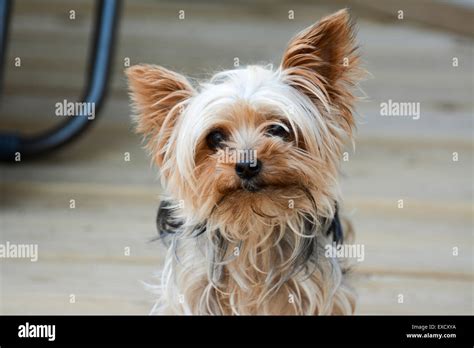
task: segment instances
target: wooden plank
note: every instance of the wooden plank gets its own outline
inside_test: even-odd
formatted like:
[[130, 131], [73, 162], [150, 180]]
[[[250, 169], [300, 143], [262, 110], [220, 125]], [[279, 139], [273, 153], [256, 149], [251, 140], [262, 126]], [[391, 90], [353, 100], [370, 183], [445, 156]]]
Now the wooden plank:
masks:
[[[373, 314], [420, 315], [472, 315], [473, 294], [472, 291], [473, 281], [447, 280], [434, 278], [385, 276], [360, 276], [355, 282], [355, 287], [359, 293], [358, 306], [356, 310], [356, 314]], [[399, 294], [403, 295], [403, 303], [398, 303]]]
[[[138, 266], [124, 263], [120, 264], [69, 262], [64, 261], [56, 263], [40, 262], [34, 263], [27, 261], [19, 264], [6, 262], [2, 264], [2, 275], [3, 281], [0, 305], [0, 313], [7, 314], [147, 314], [151, 308], [153, 301], [153, 296], [145, 288], [142, 281], [151, 281], [152, 268], [148, 266]], [[70, 295], [75, 295], [75, 303], [70, 303]]]
[[[303, 7], [294, 21], [282, 20], [282, 16], [287, 12], [286, 5], [282, 5], [275, 15], [264, 21], [250, 22], [248, 26], [241, 25], [242, 20], [249, 21], [248, 17], [255, 11], [255, 7], [235, 6], [241, 12], [241, 17], [228, 18], [229, 5], [199, 7], [187, 2], [178, 4], [160, 4], [159, 11], [150, 10], [153, 6], [127, 3], [123, 19], [117, 57], [118, 63], [114, 70], [113, 91], [124, 89], [122, 67], [123, 57], [130, 57], [133, 65], [139, 62], [151, 62], [165, 65], [199, 75], [217, 67], [232, 67], [234, 57], [239, 56], [243, 64], [265, 61], [278, 61], [285, 43], [293, 33], [307, 25], [317, 18], [315, 11], [322, 12], [320, 7]], [[469, 77], [470, 62], [474, 56], [469, 41], [458, 40], [456, 35], [432, 32], [401, 23], [375, 23], [362, 18], [359, 22], [359, 42], [371, 44], [362, 46], [366, 66], [376, 79], [365, 82], [367, 94], [376, 100], [389, 94], [393, 99], [410, 97], [422, 102], [428, 100], [435, 103], [442, 94], [457, 102], [469, 100], [472, 93], [472, 81]], [[12, 31], [12, 39], [8, 62], [18, 55], [25, 57], [25, 63], [21, 73], [10, 65], [7, 71], [7, 93], [13, 94], [23, 90], [33, 94], [38, 91], [33, 87], [41, 84], [44, 95], [65, 92], [73, 94], [73, 88], [79, 88], [85, 62], [86, 52], [88, 45], [86, 30], [89, 26], [85, 23], [78, 24], [74, 21], [59, 21], [57, 15], [66, 13], [71, 6], [65, 5], [56, 13], [48, 14], [52, 20], [45, 20], [33, 11], [19, 17]], [[177, 11], [183, 7], [189, 8], [190, 14], [185, 21], [177, 21]], [[452, 56], [459, 57], [460, 65], [456, 68], [452, 67]], [[163, 47], [173, 47], [174, 42], [180, 42], [180, 47], [164, 51]], [[384, 89], [377, 88], [379, 81], [384, 81]], [[139, 10], [140, 18], [134, 9], [149, 8], [149, 11]], [[51, 52], [55, 52], [54, 58], [55, 64], [46, 64], [52, 61]], [[233, 40], [228, 40], [229, 32], [233, 33]], [[180, 54], [182, 48], [187, 54]], [[198, 27], [199, 31], [189, 29]], [[69, 78], [68, 84], [62, 83]]]
[[[355, 152], [348, 148], [349, 160], [343, 163], [344, 182], [344, 193], [351, 195], [361, 195], [400, 198], [414, 196], [418, 198], [436, 197], [450, 200], [459, 198], [470, 199], [472, 192], [470, 177], [467, 173], [472, 172], [472, 165], [474, 149], [470, 138], [439, 137], [435, 134], [431, 137], [402, 135], [411, 127], [407, 124], [399, 123], [391, 136], [386, 136], [369, 132], [357, 138]], [[78, 182], [90, 181], [94, 182], [129, 183], [152, 183], [154, 169], [150, 169], [149, 161], [141, 147], [140, 137], [133, 132], [126, 100], [116, 103], [111, 101], [104, 119], [97, 119], [97, 127], [80, 140], [64, 151], [54, 155], [55, 167], [65, 171], [61, 173], [51, 172], [50, 162], [46, 160], [33, 163], [26, 162], [3, 168], [4, 180], [30, 180], [63, 180]], [[10, 122], [4, 122], [6, 129], [21, 124], [26, 128], [42, 128], [39, 122], [28, 124]], [[130, 152], [131, 162], [124, 162], [124, 152]], [[458, 152], [459, 158], [458, 162], [453, 162], [453, 152]], [[120, 168], [126, 172], [110, 170], [109, 165]], [[52, 116], [54, 123], [61, 121], [60, 117]], [[34, 106], [24, 109], [33, 112]], [[447, 172], [451, 180], [445, 180]], [[34, 168], [34, 175], [29, 175]], [[20, 113], [16, 119], [21, 120]], [[395, 181], [398, 185], [392, 185]], [[136, 179], [145, 180], [141, 182]]]
[[[446, 30], [461, 34], [470, 37], [474, 37], [474, 32], [472, 24], [474, 17], [474, 9], [471, 2], [465, 3], [450, 1], [419, 0], [415, 1], [403, 0], [386, 0], [379, 2], [368, 0], [360, 0], [353, 3], [353, 8], [355, 8], [357, 13], [372, 15], [378, 14], [384, 21], [397, 21], [398, 10], [403, 10], [404, 14], [404, 19], [410, 23], [416, 23], [430, 26], [439, 30]], [[344, 3], [347, 1], [338, 1], [338, 3]]]
[[[147, 314], [153, 302], [153, 295], [147, 291], [141, 283], [142, 280], [149, 283], [153, 281], [149, 276], [151, 267], [121, 264], [63, 262], [59, 264], [42, 263], [34, 264], [26, 262], [3, 270], [5, 275], [1, 300], [0, 314], [72, 314], [76, 313], [99, 314]], [[354, 283], [359, 296], [357, 314], [470, 314], [472, 310], [472, 281], [444, 280], [428, 278], [361, 275], [355, 274]], [[76, 295], [76, 303], [70, 305], [69, 300], [70, 293]], [[398, 304], [398, 294], [404, 295], [404, 304]]]
[[[387, 149], [387, 155], [407, 156], [406, 152], [422, 147], [414, 153], [426, 156], [428, 150], [431, 158], [437, 151], [453, 148], [459, 151], [473, 151], [472, 138], [473, 125], [470, 110], [466, 109], [466, 105], [456, 103], [450, 106], [441, 104], [429, 106], [421, 105], [422, 114], [419, 120], [415, 120], [404, 118], [390, 118], [380, 116], [380, 102], [373, 101], [369, 103], [363, 102], [358, 104], [356, 117], [359, 129], [356, 133], [356, 155], [382, 147]], [[54, 124], [64, 121], [64, 117], [55, 116], [55, 104], [64, 100], [78, 101], [78, 94], [49, 96], [29, 95], [24, 91], [22, 95], [12, 95], [7, 97], [0, 106], [0, 111], [4, 117], [0, 129], [18, 129], [24, 132], [45, 129]], [[110, 95], [106, 102], [102, 111], [93, 122], [97, 127], [90, 133], [94, 140], [87, 140], [92, 142], [107, 138], [116, 142], [110, 132], [118, 133], [123, 142], [135, 142], [134, 147], [139, 141], [139, 136], [133, 136], [130, 103], [124, 91], [120, 91], [120, 95]], [[450, 117], [445, 117], [448, 111]]]
[[[164, 253], [157, 245], [148, 243], [156, 234], [154, 218], [159, 200], [159, 191], [152, 192], [148, 187], [126, 187], [68, 183], [62, 184], [17, 184], [9, 185], [3, 189], [6, 204], [1, 214], [4, 240], [20, 243], [38, 243], [41, 251], [41, 258], [49, 262], [59, 262], [63, 260], [86, 260], [91, 258], [100, 264], [106, 257], [117, 262], [127, 260], [123, 253], [125, 247], [130, 247], [137, 262], [151, 262]], [[365, 246], [365, 260], [355, 266], [358, 271], [377, 274], [423, 274], [435, 277], [468, 279], [472, 278], [471, 252], [468, 247], [472, 238], [470, 224], [473, 207], [457, 205], [449, 212], [445, 207], [445, 203], [437, 204], [422, 202], [403, 212], [393, 203], [385, 201], [371, 202], [348, 200], [349, 205], [358, 208], [351, 216], [356, 230], [356, 242]], [[77, 207], [71, 210], [68, 203], [72, 196]], [[459, 255], [453, 256], [453, 247], [458, 247]], [[432, 211], [428, 210], [424, 206], [431, 206]], [[26, 213], [29, 219], [23, 219]]]
[[153, 299], [147, 300], [139, 300], [109, 295], [105, 296], [82, 296], [73, 304], [69, 303], [69, 298], [67, 294], [61, 295], [52, 295], [48, 292], [42, 293], [40, 297], [35, 293], [14, 294], [8, 297], [2, 305], [0, 301], [0, 314], [5, 315], [145, 315], [149, 314], [154, 303]]

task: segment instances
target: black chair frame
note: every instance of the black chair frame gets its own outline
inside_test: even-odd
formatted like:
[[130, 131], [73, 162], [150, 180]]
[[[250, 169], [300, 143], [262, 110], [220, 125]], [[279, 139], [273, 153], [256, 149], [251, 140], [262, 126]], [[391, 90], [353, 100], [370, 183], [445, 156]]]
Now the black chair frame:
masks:
[[[8, 162], [15, 161], [19, 154], [22, 160], [26, 158], [37, 158], [60, 148], [76, 139], [88, 129], [96, 119], [105, 100], [113, 59], [114, 45], [117, 34], [121, 3], [119, 0], [98, 0], [97, 7], [95, 25], [93, 33], [93, 39], [86, 85], [81, 102], [89, 104], [94, 102], [96, 117], [92, 120], [85, 115], [76, 115], [69, 117], [54, 128], [33, 136], [23, 136], [18, 133], [0, 133], [0, 160]], [[0, 89], [3, 81], [3, 71], [6, 55], [10, 17], [13, 4], [11, 0], [0, 0]]]

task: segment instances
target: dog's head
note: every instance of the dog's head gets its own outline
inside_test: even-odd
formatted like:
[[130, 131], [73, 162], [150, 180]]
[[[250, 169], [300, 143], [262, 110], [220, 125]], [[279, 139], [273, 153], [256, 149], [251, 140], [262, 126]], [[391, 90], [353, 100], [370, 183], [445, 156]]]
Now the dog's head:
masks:
[[344, 140], [351, 137], [354, 126], [352, 112], [353, 96], [350, 91], [359, 74], [358, 61], [352, 28], [347, 11], [341, 10], [299, 33], [290, 41], [278, 69], [255, 66], [217, 73], [209, 82], [195, 87], [183, 76], [158, 66], [136, 65], [127, 70], [132, 97], [136, 111], [137, 130], [147, 138], [147, 146], [156, 164], [161, 167], [162, 182], [166, 190], [174, 199], [183, 201], [185, 210], [198, 221], [212, 217], [219, 219], [221, 224], [248, 222], [250, 216], [285, 218], [289, 214], [308, 214], [331, 217], [337, 192], [336, 177]]

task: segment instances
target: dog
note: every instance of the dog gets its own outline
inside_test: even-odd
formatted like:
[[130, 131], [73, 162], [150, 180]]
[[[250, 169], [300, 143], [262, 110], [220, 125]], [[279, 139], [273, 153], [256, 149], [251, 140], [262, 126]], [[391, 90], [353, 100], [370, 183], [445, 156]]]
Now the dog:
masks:
[[349, 267], [344, 260], [324, 256], [324, 246], [334, 242], [340, 244], [352, 236], [350, 222], [338, 216], [341, 203], [338, 175], [344, 144], [352, 141], [355, 128], [354, 104], [357, 99], [353, 92], [363, 74], [352, 22], [347, 10], [340, 10], [297, 34], [288, 44], [279, 67], [253, 66], [216, 73], [207, 83], [192, 83], [184, 76], [159, 66], [149, 65], [136, 65], [126, 69], [137, 132], [144, 136], [145, 145], [154, 163], [161, 169], [161, 182], [166, 196], [161, 202], [157, 219], [158, 228], [168, 250], [160, 278], [158, 299], [151, 313], [162, 314], [233, 315], [333, 315], [351, 314], [355, 311], [356, 295], [349, 283]]

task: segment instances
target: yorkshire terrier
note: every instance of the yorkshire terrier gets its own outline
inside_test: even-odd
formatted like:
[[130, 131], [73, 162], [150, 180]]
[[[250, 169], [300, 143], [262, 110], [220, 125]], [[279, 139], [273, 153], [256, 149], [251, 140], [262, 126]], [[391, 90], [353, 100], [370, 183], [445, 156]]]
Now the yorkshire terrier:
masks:
[[182, 75], [155, 65], [135, 65], [127, 70], [138, 132], [144, 135], [146, 144], [155, 164], [161, 168], [161, 180], [166, 196], [159, 207], [157, 224], [168, 250], [161, 276], [160, 295], [152, 313], [169, 314], [294, 314], [301, 315], [324, 314], [353, 314], [356, 295], [349, 284], [346, 261], [324, 255], [324, 245], [346, 241], [351, 233], [350, 223], [338, 217], [341, 201], [338, 182], [339, 166], [345, 141], [351, 140], [355, 126], [353, 107], [356, 98], [351, 91], [356, 85], [361, 75], [353, 28], [347, 10], [341, 10], [302, 31], [291, 40], [284, 54], [279, 68], [254, 66], [216, 73], [208, 83], [192, 84]]

